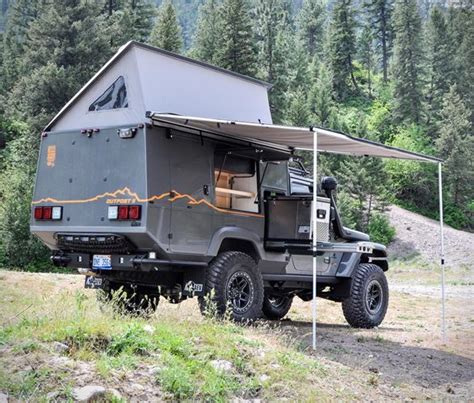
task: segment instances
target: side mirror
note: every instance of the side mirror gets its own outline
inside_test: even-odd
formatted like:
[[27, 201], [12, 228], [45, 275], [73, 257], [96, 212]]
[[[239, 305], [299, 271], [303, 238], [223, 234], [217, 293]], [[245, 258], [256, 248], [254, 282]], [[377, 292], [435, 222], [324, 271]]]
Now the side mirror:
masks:
[[4, 134], [2, 133], [0, 133], [0, 150], [5, 148], [6, 146], [6, 138]]
[[321, 181], [321, 188], [328, 194], [337, 189], [337, 182], [335, 178], [333, 177], [323, 177]]

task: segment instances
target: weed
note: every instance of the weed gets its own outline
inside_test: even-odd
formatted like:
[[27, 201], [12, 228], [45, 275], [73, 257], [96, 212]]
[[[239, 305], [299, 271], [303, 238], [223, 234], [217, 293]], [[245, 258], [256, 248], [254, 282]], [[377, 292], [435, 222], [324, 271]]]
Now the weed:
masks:
[[378, 386], [379, 382], [379, 377], [376, 375], [370, 375], [368, 379], [368, 384], [372, 386]]
[[114, 356], [107, 355], [106, 353], [102, 353], [96, 361], [96, 367], [99, 374], [105, 378], [109, 377], [112, 371], [117, 369], [120, 370], [127, 370], [136, 368], [137, 365], [140, 360], [140, 358], [134, 355], [124, 353]]
[[40, 346], [38, 342], [34, 340], [28, 340], [26, 341], [21, 343], [15, 346], [14, 345], [13, 351], [25, 354], [27, 354], [37, 350], [41, 347]]
[[133, 323], [127, 327], [124, 333], [113, 336], [107, 348], [107, 352], [112, 355], [117, 355], [123, 353], [144, 355], [149, 351], [153, 349], [149, 334], [145, 332], [142, 326], [136, 323]]
[[42, 369], [19, 372], [13, 375], [12, 374], [8, 374], [2, 369], [0, 369], [0, 390], [8, 392], [11, 395], [16, 397], [20, 400], [34, 400], [33, 397], [37, 396], [38, 393], [43, 385], [47, 385], [47, 381], [50, 375], [50, 369]]
[[217, 371], [208, 364], [200, 360], [190, 357], [186, 358], [173, 356], [172, 354], [166, 354], [164, 357], [165, 368], [158, 374], [158, 382], [165, 391], [172, 394], [175, 399], [201, 399], [217, 401], [222, 401], [230, 395], [242, 389], [242, 386], [234, 373], [228, 373]]
[[373, 340], [379, 343], [385, 343], [390, 341], [388, 340], [382, 336], [378, 334], [374, 337], [374, 339]]

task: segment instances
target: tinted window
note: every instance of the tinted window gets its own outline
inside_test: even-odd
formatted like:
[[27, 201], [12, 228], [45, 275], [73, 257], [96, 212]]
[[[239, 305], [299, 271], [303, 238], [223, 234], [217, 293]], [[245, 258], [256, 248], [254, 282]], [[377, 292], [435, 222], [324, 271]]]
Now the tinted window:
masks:
[[127, 90], [123, 76], [120, 76], [102, 95], [89, 106], [89, 111], [109, 110], [114, 109], [123, 108], [127, 108], [128, 106]]
[[291, 193], [294, 194], [312, 194], [312, 190], [309, 185], [305, 185], [298, 183], [292, 182], [291, 185]]
[[286, 193], [288, 186], [288, 171], [287, 164], [284, 162], [277, 163], [269, 162], [265, 171], [264, 178], [263, 176], [262, 186], [269, 188], [275, 189], [282, 190]]

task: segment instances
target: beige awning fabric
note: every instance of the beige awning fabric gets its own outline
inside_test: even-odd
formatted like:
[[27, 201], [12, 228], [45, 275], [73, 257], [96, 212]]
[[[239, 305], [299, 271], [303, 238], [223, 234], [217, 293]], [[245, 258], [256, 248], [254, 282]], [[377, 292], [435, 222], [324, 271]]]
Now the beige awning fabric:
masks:
[[310, 127], [306, 128], [266, 124], [233, 121], [167, 114], [148, 111], [147, 116], [155, 122], [178, 126], [247, 141], [266, 144], [291, 149], [313, 151], [313, 139], [315, 130], [317, 134], [317, 151], [360, 156], [370, 156], [431, 162], [443, 162], [435, 157], [420, 154], [374, 142], [369, 140], [354, 137], [341, 133], [317, 127]]

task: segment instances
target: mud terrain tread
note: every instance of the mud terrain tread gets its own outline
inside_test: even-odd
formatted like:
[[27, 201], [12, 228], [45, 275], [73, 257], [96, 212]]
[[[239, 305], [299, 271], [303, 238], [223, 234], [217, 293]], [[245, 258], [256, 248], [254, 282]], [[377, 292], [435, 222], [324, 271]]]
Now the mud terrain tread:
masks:
[[289, 311], [291, 307], [293, 301], [293, 297], [285, 297], [286, 301], [283, 305], [279, 307], [275, 307], [274, 305], [270, 303], [269, 299], [270, 295], [265, 295], [264, 299], [263, 304], [262, 310], [264, 317], [270, 320], [279, 320], [283, 318]]
[[[352, 278], [351, 291], [351, 296], [342, 302], [343, 313], [347, 321], [352, 327], [359, 328], [372, 328], [377, 326], [383, 321], [388, 305], [389, 294], [387, 282], [383, 270], [377, 265], [369, 263], [363, 263], [358, 265]], [[383, 289], [384, 295], [384, 305], [381, 310], [375, 317], [371, 317], [365, 309], [365, 286], [368, 280], [372, 276], [378, 277]]]
[[[227, 275], [229, 270], [236, 264], [241, 264], [251, 269], [256, 281], [255, 288], [255, 294], [256, 302], [253, 308], [242, 317], [233, 314], [233, 319], [237, 321], [254, 320], [261, 317], [261, 308], [263, 304], [263, 279], [254, 259], [242, 252], [234, 251], [228, 251], [220, 254], [213, 259], [209, 265], [207, 270], [205, 288], [206, 294], [210, 293], [214, 290], [214, 295], [212, 300], [216, 305], [218, 315], [224, 315], [226, 308], [225, 292]], [[205, 297], [199, 297], [199, 304], [201, 313], [205, 313], [206, 309], [206, 302]]]

